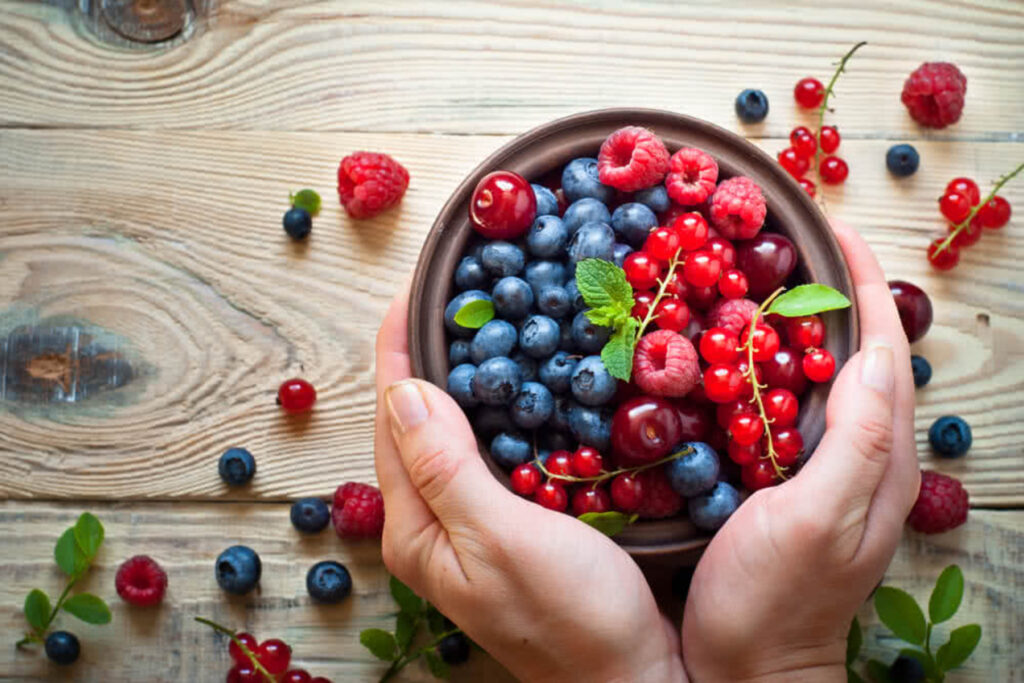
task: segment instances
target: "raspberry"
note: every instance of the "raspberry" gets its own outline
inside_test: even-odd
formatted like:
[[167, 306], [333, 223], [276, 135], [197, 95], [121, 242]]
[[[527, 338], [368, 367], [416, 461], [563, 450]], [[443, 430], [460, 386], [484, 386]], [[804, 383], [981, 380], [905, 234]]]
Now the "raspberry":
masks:
[[370, 218], [398, 203], [404, 194], [409, 184], [409, 173], [404, 167], [388, 155], [368, 152], [356, 152], [342, 159], [338, 171], [338, 189], [340, 200], [347, 213], [354, 218]]
[[605, 140], [600, 149], [598, 159], [598, 172], [600, 182], [625, 192], [630, 192], [653, 186], [663, 179], [669, 167], [669, 153], [663, 142], [651, 131], [645, 128], [634, 126], [627, 126], [614, 132]]
[[380, 536], [384, 525], [384, 501], [379, 489], [370, 485], [353, 482], [349, 482], [339, 487], [335, 492], [332, 513], [332, 519], [335, 530], [340, 538], [371, 538]]
[[731, 240], [752, 238], [758, 233], [763, 225], [766, 214], [766, 203], [760, 188], [752, 179], [742, 176], [738, 176], [722, 182], [715, 191], [711, 201], [710, 212], [711, 221], [723, 236]]
[[952, 63], [941, 62], [923, 63], [923, 64], [910, 74], [904, 84], [901, 100], [914, 120], [926, 127], [943, 128], [958, 121], [963, 110], [967, 83], [966, 76]]
[[154, 559], [146, 555], [137, 555], [126, 560], [117, 571], [115, 578], [116, 591], [122, 599], [131, 604], [139, 606], [152, 606], [161, 602], [166, 591], [168, 580], [167, 575]]
[[912, 528], [920, 532], [930, 534], [943, 532], [958, 527], [966, 521], [968, 510], [968, 495], [959, 481], [940, 473], [929, 471], [921, 471], [921, 485], [917, 500], [908, 517], [907, 521]]
[[686, 395], [700, 380], [701, 375], [696, 350], [688, 339], [674, 331], [662, 329], [646, 335], [639, 340], [634, 354], [633, 373], [636, 384], [646, 393], [656, 396], [669, 396], [678, 397]]
[[751, 300], [745, 299], [722, 299], [715, 303], [708, 312], [706, 319], [708, 327], [720, 327], [738, 336], [743, 329], [749, 324], [758, 308], [758, 304]]
[[686, 206], [701, 204], [714, 192], [719, 170], [717, 163], [711, 156], [696, 148], [681, 148], [670, 159], [669, 172], [665, 182], [669, 196], [677, 203]]
[[657, 467], [637, 473], [636, 478], [640, 483], [643, 497], [636, 511], [639, 516], [645, 518], [662, 518], [674, 515], [681, 509], [684, 500], [672, 487], [663, 467]]

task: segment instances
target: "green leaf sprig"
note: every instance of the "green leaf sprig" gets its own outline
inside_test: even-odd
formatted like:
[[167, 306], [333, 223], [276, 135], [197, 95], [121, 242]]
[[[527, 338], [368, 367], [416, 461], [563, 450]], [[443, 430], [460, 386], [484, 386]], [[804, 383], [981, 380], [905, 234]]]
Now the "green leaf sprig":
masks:
[[24, 614], [31, 629], [15, 645], [20, 648], [31, 643], [43, 643], [50, 627], [58, 614], [62, 610], [87, 623], [100, 625], [109, 623], [111, 619], [110, 609], [101, 598], [89, 593], [70, 594], [72, 588], [87, 572], [96, 556], [104, 539], [105, 532], [102, 523], [92, 514], [84, 511], [74, 525], [70, 527], [59, 537], [54, 550], [54, 557], [58, 566], [68, 577], [63, 590], [54, 604], [45, 592], [37, 588], [29, 591], [24, 603]]
[[289, 193], [289, 201], [293, 207], [304, 209], [312, 216], [316, 216], [319, 212], [321, 205], [321, 198], [317, 192], [311, 189], [306, 188], [294, 193]]

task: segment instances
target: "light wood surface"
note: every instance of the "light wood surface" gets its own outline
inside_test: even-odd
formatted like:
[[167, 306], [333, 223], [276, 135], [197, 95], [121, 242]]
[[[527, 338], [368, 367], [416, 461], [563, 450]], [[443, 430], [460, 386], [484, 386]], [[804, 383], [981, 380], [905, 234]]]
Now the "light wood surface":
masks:
[[[1007, 229], [986, 236], [951, 274], [937, 275], [923, 259], [929, 236], [944, 229], [934, 202], [949, 178], [967, 174], [983, 187], [1024, 160], [1024, 8], [1017, 2], [789, 3], [678, 3], [396, 2], [222, 2], [186, 43], [137, 49], [106, 45], [63, 8], [25, 1], [0, 4], [0, 500], [0, 640], [12, 644], [22, 626], [21, 601], [31, 586], [58, 589], [51, 551], [56, 535], [86, 506], [104, 518], [109, 537], [89, 586], [115, 604], [115, 621], [108, 627], [81, 627], [85, 662], [59, 673], [40, 658], [0, 647], [0, 680], [220, 680], [228, 665], [222, 643], [190, 618], [197, 613], [294, 640], [302, 664], [337, 681], [372, 680], [381, 669], [355, 640], [361, 627], [387, 625], [386, 575], [372, 546], [343, 544], [329, 533], [306, 541], [290, 530], [284, 499], [326, 494], [344, 480], [372, 481], [373, 335], [386, 304], [415, 262], [425, 231], [462, 176], [510, 137], [558, 116], [606, 106], [656, 106], [699, 116], [746, 135], [774, 155], [793, 126], [812, 120], [792, 103], [792, 85], [805, 74], [826, 80], [836, 59], [857, 40], [868, 40], [840, 82], [834, 115], [852, 173], [845, 186], [824, 192], [825, 209], [864, 233], [890, 276], [921, 284], [935, 304], [935, 325], [916, 349], [932, 361], [935, 378], [918, 396], [918, 446], [923, 465], [961, 478], [975, 507], [967, 525], [947, 535], [906, 537], [886, 579], [923, 599], [942, 566], [956, 560], [968, 576], [965, 616], [984, 624], [980, 651], [950, 681], [1024, 680], [1024, 557], [1024, 275], [1024, 180], [1003, 192], [1019, 211]], [[338, 159], [356, 149], [388, 151], [409, 168], [413, 184], [400, 207], [371, 221], [351, 222], [338, 207], [333, 190]], [[925, 131], [910, 121], [897, 97], [904, 78], [919, 62], [955, 61], [970, 78], [962, 122], [943, 131]], [[142, 552], [156, 555], [172, 573], [170, 600], [157, 612], [126, 611], [114, 594], [112, 574], [123, 557]], [[221, 548], [240, 540], [256, 546], [268, 566], [261, 596], [225, 601], [212, 579], [212, 561]], [[339, 608], [311, 608], [301, 581], [309, 564], [328, 555], [346, 562], [356, 578], [355, 598]], [[936, 416], [959, 413], [973, 425], [975, 445], [964, 459], [939, 462], [928, 449], [925, 431]], [[325, 198], [308, 245], [290, 244], [279, 224], [289, 191], [309, 186]], [[321, 397], [310, 420], [285, 420], [273, 401], [278, 382], [296, 374], [314, 382]], [[252, 449], [260, 466], [252, 486], [229, 491], [215, 475], [217, 455], [233, 444]], [[754, 127], [737, 124], [732, 100], [742, 87], [762, 87], [772, 100], [768, 120]], [[884, 168], [884, 151], [896, 141], [911, 141], [922, 155], [922, 168], [914, 178], [894, 182]], [[508, 677], [482, 655], [461, 680], [503, 681]], [[893, 651], [869, 629], [868, 652]], [[407, 680], [429, 678], [416, 666]]]

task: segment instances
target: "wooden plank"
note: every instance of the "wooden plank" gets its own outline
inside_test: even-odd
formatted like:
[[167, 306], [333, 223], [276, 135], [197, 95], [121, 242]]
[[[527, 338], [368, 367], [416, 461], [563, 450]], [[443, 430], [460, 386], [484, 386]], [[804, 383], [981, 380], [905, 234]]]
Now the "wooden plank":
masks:
[[[33, 126], [348, 130], [474, 133], [515, 133], [565, 114], [607, 106], [638, 106], [675, 109], [737, 128], [732, 99], [745, 87], [763, 88], [772, 100], [769, 121], [748, 131], [752, 135], [786, 136], [795, 107], [791, 93], [796, 80], [811, 74], [826, 82], [838, 58], [858, 40], [870, 41], [841, 81], [838, 103], [841, 129], [849, 137], [1011, 139], [1023, 129], [1022, 91], [1024, 8], [1012, 0], [968, 4], [921, 0], [893, 3], [876, 0], [837, 7], [805, 2], [744, 4], [627, 2], [541, 3], [524, 0], [455, 3], [363, 2], [225, 2], [185, 45], [135, 50], [106, 45], [93, 38], [76, 15], [34, 3], [6, 3], [0, 17], [0, 90], [4, 95], [0, 126]], [[926, 60], [951, 60], [969, 76], [967, 113], [958, 125], [943, 131], [923, 131], [910, 120], [898, 99], [902, 83], [911, 70]]]
[[[373, 343], [376, 326], [401, 277], [413, 267], [422, 240], [437, 210], [465, 173], [507, 138], [463, 136], [276, 133], [271, 134], [174, 132], [7, 131], [0, 134], [0, 200], [5, 219], [0, 228], [0, 337], [6, 340], [7, 399], [0, 403], [0, 497], [268, 499], [325, 493], [343, 479], [372, 480]], [[937, 319], [928, 337], [917, 346], [935, 365], [933, 383], [919, 393], [918, 434], [923, 462], [963, 479], [976, 505], [1024, 505], [1021, 407], [1024, 403], [1024, 312], [1019, 265], [1024, 259], [1024, 223], [1018, 218], [974, 247], [954, 273], [938, 275], [929, 269], [923, 254], [930, 232], [943, 227], [933, 201], [948, 178], [965, 173], [983, 182], [1002, 173], [1023, 148], [1017, 143], [920, 143], [924, 169], [907, 182], [894, 183], [883, 167], [883, 141], [848, 141], [841, 148], [854, 169], [845, 188], [825, 191], [828, 210], [862, 229], [890, 274], [920, 283], [933, 297]], [[400, 208], [366, 223], [346, 219], [333, 196], [334, 169], [340, 155], [363, 147], [390, 151], [411, 169], [412, 187]], [[976, 442], [968, 457], [939, 463], [929, 453], [924, 432], [934, 417], [959, 412], [973, 424]], [[289, 191], [308, 185], [317, 188], [326, 199], [308, 246], [288, 242], [278, 222]], [[300, 374], [315, 383], [321, 396], [310, 421], [285, 420], [273, 400], [279, 381]], [[250, 489], [227, 490], [213, 472], [220, 451], [241, 444], [256, 454], [260, 471]], [[74, 365], [88, 393], [69, 401], [64, 371]], [[81, 370], [99, 354], [121, 373]], [[1017, 182], [1005, 194], [1016, 206], [1024, 206], [1024, 183]], [[72, 334], [78, 334], [77, 352], [68, 352]], [[20, 395], [27, 381], [38, 391]]]

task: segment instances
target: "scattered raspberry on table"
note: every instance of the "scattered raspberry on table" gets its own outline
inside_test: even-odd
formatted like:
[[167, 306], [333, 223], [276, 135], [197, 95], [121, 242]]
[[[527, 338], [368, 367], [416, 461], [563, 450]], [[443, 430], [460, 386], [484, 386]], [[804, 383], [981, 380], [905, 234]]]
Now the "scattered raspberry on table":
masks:
[[367, 484], [350, 482], [340, 486], [335, 492], [332, 513], [332, 520], [336, 532], [340, 538], [372, 538], [381, 536], [384, 523], [384, 500], [378, 488]]
[[904, 83], [901, 100], [914, 120], [927, 127], [942, 128], [957, 122], [961, 116], [965, 101], [967, 78], [954, 64], [945, 62], [932, 62], [923, 64], [913, 71]]
[[361, 151], [342, 158], [338, 171], [338, 191], [340, 200], [347, 213], [354, 218], [370, 218], [395, 205], [401, 200], [409, 184], [409, 173], [402, 165], [386, 154]]
[[958, 527], [966, 521], [968, 513], [968, 494], [959, 481], [938, 472], [921, 471], [921, 486], [917, 500], [910, 513], [907, 522], [914, 530], [928, 534], [940, 533]]

